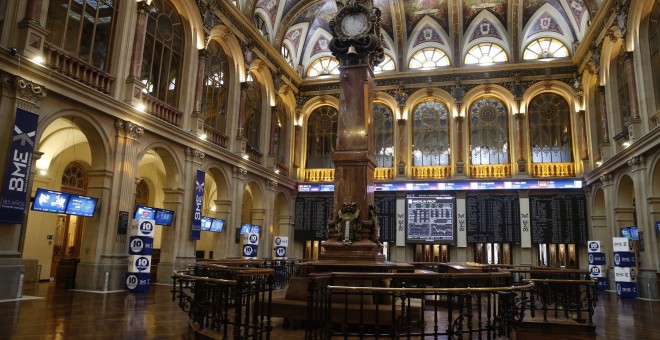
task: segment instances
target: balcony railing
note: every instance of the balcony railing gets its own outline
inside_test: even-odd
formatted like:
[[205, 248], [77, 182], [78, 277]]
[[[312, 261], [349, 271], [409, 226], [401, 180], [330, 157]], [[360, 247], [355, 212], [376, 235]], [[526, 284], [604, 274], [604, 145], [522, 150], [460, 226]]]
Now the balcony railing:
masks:
[[145, 103], [146, 111], [152, 115], [173, 125], [180, 127], [182, 115], [182, 112], [174, 107], [169, 105], [150, 95], [143, 93], [142, 97]]
[[304, 174], [304, 182], [330, 182], [334, 181], [335, 170], [331, 168], [322, 168], [320, 169], [305, 169]]
[[71, 55], [65, 51], [45, 41], [44, 46], [46, 57], [46, 65], [50, 68], [82, 83], [106, 94], [110, 92], [110, 89], [115, 79], [112, 75], [75, 56]]
[[531, 166], [532, 177], [571, 177], [575, 176], [575, 163], [532, 163]]
[[280, 174], [287, 176], [288, 176], [289, 171], [289, 167], [283, 162], [277, 161], [275, 165]]
[[246, 146], [246, 154], [248, 155], [248, 159], [256, 163], [261, 163], [262, 157], [263, 157], [263, 153], [261, 152], [256, 148], [248, 144]]
[[228, 137], [224, 134], [218, 130], [214, 128], [209, 125], [205, 124], [204, 127], [204, 133], [207, 137], [207, 140], [214, 144], [226, 149], [227, 145]]
[[487, 164], [485, 165], [470, 165], [470, 178], [502, 178], [511, 177], [511, 164]]
[[395, 169], [394, 168], [376, 167], [375, 170], [374, 179], [377, 181], [381, 181], [390, 180], [394, 178], [395, 173]]
[[443, 179], [451, 177], [451, 166], [414, 166], [410, 169], [412, 169], [412, 179]]

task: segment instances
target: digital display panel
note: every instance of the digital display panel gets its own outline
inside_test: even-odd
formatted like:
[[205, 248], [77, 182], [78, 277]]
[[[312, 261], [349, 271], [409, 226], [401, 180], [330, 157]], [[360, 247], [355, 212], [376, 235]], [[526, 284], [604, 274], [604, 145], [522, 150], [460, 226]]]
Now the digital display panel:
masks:
[[660, 221], [656, 221], [656, 227], [658, 231], [659, 233], [660, 231]]
[[163, 209], [156, 208], [155, 210], [155, 214], [154, 218], [155, 222], [156, 225], [169, 226], [170, 226], [173, 220], [174, 212], [174, 211]]
[[70, 194], [69, 200], [67, 205], [66, 212], [68, 214], [87, 217], [92, 217], [95, 211], [98, 199], [94, 197], [90, 197], [74, 194]]
[[406, 237], [409, 242], [428, 242], [453, 243], [454, 239], [454, 215], [455, 197], [452, 195], [423, 195], [409, 196], [406, 198], [407, 212], [407, 230]]
[[35, 211], [39, 211], [64, 214], [66, 210], [68, 203], [70, 194], [46, 189], [38, 188], [36, 192], [34, 202], [31, 209]]
[[639, 241], [639, 234], [638, 227], [636, 226], [632, 226], [630, 227], [629, 228], [630, 234], [630, 238], [634, 240]]
[[631, 236], [630, 229], [629, 227], [623, 227], [625, 228], [621, 228], [621, 236], [623, 237], [632, 238]]
[[215, 232], [222, 232], [224, 227], [225, 220], [221, 219], [212, 219], [211, 228], [210, 226], [210, 231]]
[[201, 231], [210, 231], [213, 219], [205, 216], [202, 216], [201, 221]]
[[254, 233], [259, 234], [260, 232], [260, 230], [261, 226], [257, 225], [252, 225], [250, 229], [250, 233]]
[[138, 205], [135, 212], [134, 217], [136, 219], [148, 219], [153, 220], [155, 217], [156, 209], [151, 207], [146, 206]]
[[[449, 190], [454, 191], [461, 190], [514, 190], [537, 189], [577, 189], [582, 188], [583, 184], [582, 180], [572, 179], [564, 179], [562, 180], [516, 180], [494, 181], [466, 181], [444, 182], [416, 182], [376, 183], [375, 191], [422, 191]], [[334, 184], [326, 184], [309, 183], [298, 185], [298, 192], [334, 192]]]
[[242, 235], [246, 233], [249, 233], [251, 229], [251, 225], [249, 224], [243, 224], [240, 229], [240, 230], [239, 234]]

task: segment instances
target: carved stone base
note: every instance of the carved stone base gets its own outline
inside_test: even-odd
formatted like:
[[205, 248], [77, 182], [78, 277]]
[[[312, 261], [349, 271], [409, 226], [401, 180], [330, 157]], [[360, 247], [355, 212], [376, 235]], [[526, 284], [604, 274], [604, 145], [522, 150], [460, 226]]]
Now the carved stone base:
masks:
[[330, 239], [321, 243], [321, 245], [324, 249], [324, 253], [319, 255], [319, 259], [326, 260], [337, 260], [360, 261], [372, 261], [381, 262], [385, 261], [385, 257], [382, 253], [382, 245], [377, 244], [370, 240], [363, 240], [354, 242], [349, 245], [345, 245], [341, 242], [334, 239]]

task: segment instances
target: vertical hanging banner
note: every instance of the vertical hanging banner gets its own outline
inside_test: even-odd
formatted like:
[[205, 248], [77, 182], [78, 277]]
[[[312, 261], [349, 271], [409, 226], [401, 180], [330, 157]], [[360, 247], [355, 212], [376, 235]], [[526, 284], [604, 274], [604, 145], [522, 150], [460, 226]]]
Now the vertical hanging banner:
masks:
[[195, 179], [194, 202], [194, 209], [192, 221], [191, 232], [191, 240], [200, 240], [201, 234], [201, 223], [203, 204], [204, 192], [205, 178], [205, 174], [202, 170], [197, 170], [196, 181]]
[[5, 173], [0, 206], [0, 222], [21, 224], [23, 220], [23, 214], [28, 204], [27, 199], [27, 193], [36, 136], [36, 131], [38, 123], [38, 115], [21, 109], [17, 109], [16, 114], [11, 143], [9, 150], [7, 165]]

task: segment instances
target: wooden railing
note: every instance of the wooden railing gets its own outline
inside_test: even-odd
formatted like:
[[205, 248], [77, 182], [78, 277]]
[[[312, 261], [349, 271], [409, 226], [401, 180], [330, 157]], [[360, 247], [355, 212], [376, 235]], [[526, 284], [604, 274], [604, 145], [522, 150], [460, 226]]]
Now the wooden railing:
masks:
[[275, 166], [279, 173], [283, 175], [288, 176], [289, 170], [289, 168], [284, 162], [276, 161]]
[[321, 168], [319, 169], [305, 169], [304, 174], [304, 182], [330, 182], [334, 181], [335, 170], [331, 168]]
[[410, 169], [412, 170], [412, 179], [443, 179], [451, 177], [451, 166], [414, 166]]
[[572, 163], [531, 163], [531, 175], [534, 177], [571, 177], [575, 176], [575, 164], [571, 162]]
[[207, 136], [207, 140], [214, 144], [226, 149], [227, 145], [228, 137], [224, 134], [218, 130], [214, 128], [209, 125], [205, 124], [204, 127], [204, 132]]
[[381, 181], [390, 180], [394, 178], [395, 170], [394, 168], [387, 168], [377, 167], [375, 170], [374, 179], [377, 181]]
[[180, 127], [182, 115], [182, 112], [174, 107], [169, 105], [150, 95], [143, 93], [142, 97], [146, 107], [146, 111], [152, 115], [158, 118], [176, 126]]
[[470, 178], [500, 178], [511, 177], [511, 164], [488, 164], [486, 165], [470, 165]]
[[115, 79], [112, 75], [75, 56], [71, 55], [65, 51], [45, 41], [44, 46], [46, 57], [46, 66], [58, 72], [106, 94], [110, 92], [110, 89]]

